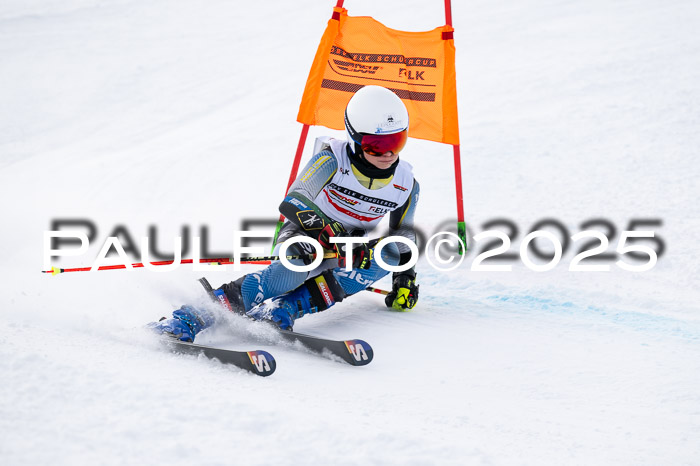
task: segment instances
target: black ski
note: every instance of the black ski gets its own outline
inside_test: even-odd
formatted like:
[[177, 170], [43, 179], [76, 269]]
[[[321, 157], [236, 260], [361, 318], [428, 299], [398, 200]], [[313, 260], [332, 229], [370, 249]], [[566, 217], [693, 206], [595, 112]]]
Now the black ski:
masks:
[[373, 350], [367, 342], [358, 339], [352, 340], [332, 340], [281, 329], [274, 327], [282, 337], [291, 342], [300, 342], [303, 346], [322, 354], [327, 352], [339, 357], [349, 364], [356, 366], [361, 366], [369, 364], [373, 358]]
[[[355, 366], [363, 366], [369, 364], [373, 358], [373, 349], [367, 342], [358, 339], [350, 340], [332, 340], [281, 329], [274, 324], [271, 324], [271, 328], [275, 329], [284, 339], [290, 342], [299, 342], [304, 346], [320, 354], [328, 353], [339, 357], [346, 362]], [[218, 303], [218, 299], [214, 294], [213, 290], [207, 279], [203, 277], [198, 280], [213, 300]]]
[[255, 351], [238, 351], [218, 348], [186, 342], [170, 338], [161, 338], [161, 341], [173, 351], [180, 353], [195, 355], [201, 354], [210, 359], [215, 359], [225, 364], [230, 364], [253, 373], [260, 376], [268, 376], [273, 374], [276, 368], [276, 362], [270, 353], [261, 350]]

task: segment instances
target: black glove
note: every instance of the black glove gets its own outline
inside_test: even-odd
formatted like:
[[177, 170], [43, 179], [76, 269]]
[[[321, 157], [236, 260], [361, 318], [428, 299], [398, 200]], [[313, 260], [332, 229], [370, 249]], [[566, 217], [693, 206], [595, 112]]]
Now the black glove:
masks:
[[395, 274], [393, 280], [392, 291], [386, 296], [385, 301], [386, 306], [400, 311], [404, 311], [408, 309], [412, 309], [416, 304], [418, 299], [419, 285], [416, 284], [415, 275], [403, 274]]
[[[345, 267], [347, 258], [346, 245], [341, 243], [330, 243], [330, 237], [348, 237], [353, 236], [338, 222], [334, 222], [326, 225], [319, 234], [318, 240], [322, 247], [337, 253], [339, 267]], [[373, 250], [365, 243], [361, 243], [353, 247], [353, 259], [352, 268], [369, 269], [371, 265]]]

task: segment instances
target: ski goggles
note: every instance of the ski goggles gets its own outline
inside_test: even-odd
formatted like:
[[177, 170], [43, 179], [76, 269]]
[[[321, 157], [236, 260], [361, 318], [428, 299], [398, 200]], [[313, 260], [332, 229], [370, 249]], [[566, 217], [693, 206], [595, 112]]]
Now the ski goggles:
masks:
[[379, 156], [385, 153], [390, 152], [397, 154], [403, 149], [406, 144], [408, 136], [406, 129], [400, 132], [391, 134], [361, 134], [362, 138], [360, 144], [363, 151], [372, 156]]

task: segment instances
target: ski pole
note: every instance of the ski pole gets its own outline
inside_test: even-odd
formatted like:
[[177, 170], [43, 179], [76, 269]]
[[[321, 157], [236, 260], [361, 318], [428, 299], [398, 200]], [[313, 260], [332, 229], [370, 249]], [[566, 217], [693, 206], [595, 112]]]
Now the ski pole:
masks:
[[384, 295], [387, 295], [391, 292], [382, 289], [376, 288], [370, 286], [365, 289], [367, 291], [369, 291]]
[[[280, 256], [260, 256], [258, 257], [249, 257], [240, 260], [239, 264], [249, 264], [266, 265], [276, 260], [280, 260]], [[62, 268], [52, 267], [51, 270], [43, 270], [42, 273], [49, 273], [53, 275], [69, 272], [79, 272], [90, 271], [92, 267]], [[226, 265], [235, 263], [229, 258], [211, 258], [209, 259], [200, 259], [199, 263], [207, 263], [217, 265]], [[124, 269], [128, 266], [122, 264], [108, 265], [98, 267], [97, 271]], [[308, 254], [302, 255], [292, 255], [286, 256], [287, 260], [304, 259], [314, 259], [316, 255]], [[160, 261], [150, 262], [151, 265], [158, 266], [174, 264], [174, 260]], [[335, 253], [329, 252], [324, 254], [324, 259], [334, 258], [338, 255]], [[138, 263], [132, 263], [130, 267], [137, 268], [141, 268], [145, 265], [140, 262]], [[185, 259], [178, 262], [181, 264], [189, 264], [193, 263], [193, 259]]]
[[[280, 256], [260, 256], [258, 257], [252, 257], [241, 259], [240, 264], [253, 265], [266, 265], [275, 260], [280, 260]], [[83, 272], [90, 271], [92, 267], [62, 268], [52, 267], [51, 270], [42, 270], [42, 273], [49, 273], [55, 276], [61, 273], [72, 272]], [[208, 259], [200, 259], [199, 263], [207, 263], [217, 265], [223, 265], [234, 264], [230, 258], [210, 258]], [[108, 265], [98, 267], [97, 271], [110, 270], [126, 269], [126, 265], [122, 264]], [[302, 255], [294, 255], [286, 256], [287, 260], [304, 259], [313, 259], [316, 255], [308, 254]], [[174, 264], [174, 260], [160, 261], [150, 262], [151, 265], [158, 266]], [[389, 291], [384, 290], [372, 287], [367, 287], [366, 290], [384, 295], [388, 295]], [[324, 259], [328, 259], [337, 257], [337, 253], [328, 252], [323, 255]], [[134, 268], [144, 268], [144, 263], [134, 263], [130, 265]], [[180, 261], [180, 264], [189, 264], [193, 263], [193, 259], [185, 259]]]

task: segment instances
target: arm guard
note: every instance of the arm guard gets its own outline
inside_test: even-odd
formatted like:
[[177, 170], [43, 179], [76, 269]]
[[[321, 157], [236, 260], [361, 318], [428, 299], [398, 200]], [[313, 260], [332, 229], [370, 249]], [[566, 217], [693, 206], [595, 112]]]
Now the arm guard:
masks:
[[334, 155], [329, 150], [322, 150], [309, 161], [301, 174], [291, 186], [288, 194], [279, 206], [279, 210], [288, 220], [296, 225], [310, 236], [317, 236], [324, 226], [334, 221], [320, 210], [313, 201], [318, 195], [326, 184], [330, 182], [337, 170], [338, 165]]

